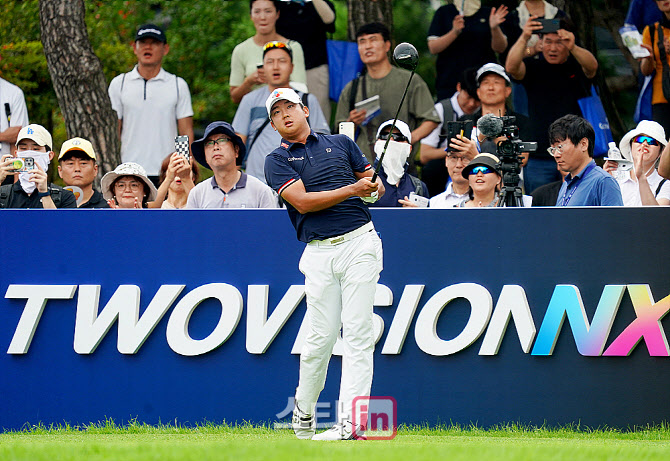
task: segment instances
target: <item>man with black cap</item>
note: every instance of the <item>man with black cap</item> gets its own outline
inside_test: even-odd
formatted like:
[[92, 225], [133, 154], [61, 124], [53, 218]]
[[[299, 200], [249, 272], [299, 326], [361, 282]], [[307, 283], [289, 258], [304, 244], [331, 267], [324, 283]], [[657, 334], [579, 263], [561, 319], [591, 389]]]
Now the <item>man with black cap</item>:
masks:
[[108, 91], [113, 108], [118, 114], [122, 162], [134, 162], [144, 166], [150, 178], [157, 185], [161, 163], [165, 156], [174, 151], [174, 140], [177, 135], [186, 135], [193, 141], [193, 113], [189, 88], [183, 79], [165, 71], [162, 67], [162, 59], [170, 51], [165, 34], [161, 28], [153, 24], [145, 24], [138, 29], [132, 48], [139, 62], [130, 72], [116, 76], [111, 82]]
[[201, 165], [212, 170], [215, 174], [211, 179], [201, 182], [192, 189], [188, 197], [186, 208], [278, 208], [278, 199], [272, 190], [258, 179], [239, 170], [239, 166], [246, 152], [246, 148], [242, 140], [234, 131], [231, 125], [224, 121], [217, 121], [209, 124], [206, 128], [203, 138], [193, 142], [191, 147], [193, 156]]

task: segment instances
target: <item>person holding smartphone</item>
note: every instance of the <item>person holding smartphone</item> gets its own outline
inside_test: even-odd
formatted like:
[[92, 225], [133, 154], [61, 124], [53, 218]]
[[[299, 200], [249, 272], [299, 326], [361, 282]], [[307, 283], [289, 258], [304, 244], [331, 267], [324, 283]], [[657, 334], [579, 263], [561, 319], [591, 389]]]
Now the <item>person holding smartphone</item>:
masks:
[[[555, 162], [547, 152], [549, 145], [548, 129], [552, 122], [567, 114], [582, 114], [578, 100], [591, 95], [591, 81], [595, 76], [598, 66], [598, 61], [590, 51], [576, 44], [572, 26], [565, 18], [560, 21], [559, 31], [543, 34], [543, 26], [536, 16], [530, 16], [523, 28], [522, 34], [509, 51], [505, 66], [507, 73], [514, 79], [523, 85], [528, 95], [529, 141], [538, 142], [537, 150], [531, 154], [524, 172], [526, 190], [531, 191], [540, 186], [560, 179]], [[540, 33], [543, 59], [535, 59], [527, 55], [526, 48], [534, 33]]]

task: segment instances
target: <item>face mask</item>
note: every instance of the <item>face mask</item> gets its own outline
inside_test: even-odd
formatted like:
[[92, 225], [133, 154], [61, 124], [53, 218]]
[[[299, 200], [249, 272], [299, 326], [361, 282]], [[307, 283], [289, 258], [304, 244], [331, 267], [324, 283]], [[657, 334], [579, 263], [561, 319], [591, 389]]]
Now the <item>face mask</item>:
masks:
[[[34, 160], [36, 167], [39, 165], [43, 171], [47, 171], [49, 163], [49, 153], [47, 152], [28, 151], [17, 151], [17, 156], [21, 158], [32, 157]], [[29, 195], [33, 193], [36, 188], [36, 184], [32, 181], [28, 180], [32, 174], [32, 172], [23, 172], [19, 174], [19, 179], [22, 189]]]
[[[412, 146], [407, 143], [390, 140], [384, 157], [382, 162], [382, 166], [387, 176], [388, 183], [392, 185], [397, 185], [405, 172], [405, 164], [411, 152]], [[378, 158], [381, 156], [386, 140], [377, 140], [374, 146], [374, 150]]]
[[474, 15], [481, 7], [481, 0], [456, 0], [455, 4], [459, 9], [462, 14], [467, 17]]

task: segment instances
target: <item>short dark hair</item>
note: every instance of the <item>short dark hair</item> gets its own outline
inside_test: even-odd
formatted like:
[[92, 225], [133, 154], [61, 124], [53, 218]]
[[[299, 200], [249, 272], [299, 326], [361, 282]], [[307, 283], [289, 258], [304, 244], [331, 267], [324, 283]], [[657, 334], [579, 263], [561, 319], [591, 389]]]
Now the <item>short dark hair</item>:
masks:
[[582, 139], [586, 138], [588, 142], [588, 153], [590, 157], [593, 157], [595, 138], [595, 132], [592, 126], [588, 121], [581, 117], [573, 114], [568, 114], [554, 121], [549, 128], [549, 142], [552, 144], [569, 139], [576, 146]]
[[384, 41], [390, 41], [390, 32], [387, 26], [381, 23], [377, 22], [373, 22], [364, 25], [359, 28], [356, 33], [356, 39], [363, 35], [377, 34], [378, 33], [382, 35]]
[[[277, 0], [268, 0], [272, 2], [276, 10], [279, 11], [279, 6]], [[250, 0], [249, 5], [250, 11], [251, 11], [253, 7], [253, 3], [259, 0]]]
[[470, 97], [474, 98], [475, 100], [479, 101], [477, 93], [478, 84], [476, 80], [476, 76], [477, 68], [468, 68], [463, 71], [461, 76], [460, 81], [461, 90], [466, 91]]
[[59, 163], [65, 161], [69, 160], [72, 158], [77, 158], [81, 160], [91, 160], [94, 164], [97, 163], [95, 159], [92, 158], [87, 154], [83, 151], [78, 149], [71, 149], [64, 154], [58, 161]]

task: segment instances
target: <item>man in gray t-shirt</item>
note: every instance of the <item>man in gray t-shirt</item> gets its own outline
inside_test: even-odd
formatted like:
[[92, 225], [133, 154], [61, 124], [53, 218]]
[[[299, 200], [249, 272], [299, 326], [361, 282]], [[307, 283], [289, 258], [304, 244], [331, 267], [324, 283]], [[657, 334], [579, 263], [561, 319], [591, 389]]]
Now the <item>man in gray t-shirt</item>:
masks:
[[[244, 96], [239, 106], [232, 123], [233, 128], [246, 144], [248, 155], [243, 163], [246, 173], [265, 182], [264, 165], [266, 155], [281, 145], [281, 137], [270, 125], [265, 104], [268, 97], [276, 88], [289, 87], [289, 79], [293, 69], [291, 48], [281, 42], [270, 42], [265, 46], [263, 58], [263, 67], [268, 84], [251, 92]], [[328, 124], [319, 105], [317, 98], [312, 94], [301, 95], [310, 112], [308, 120], [313, 131], [323, 134], [330, 134]]]

